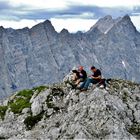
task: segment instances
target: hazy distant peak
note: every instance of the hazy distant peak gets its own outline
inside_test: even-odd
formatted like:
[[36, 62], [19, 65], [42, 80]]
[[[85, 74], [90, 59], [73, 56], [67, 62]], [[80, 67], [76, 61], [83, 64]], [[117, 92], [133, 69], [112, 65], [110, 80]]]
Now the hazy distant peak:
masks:
[[104, 20], [102, 21], [109, 20], [107, 21], [114, 20], [111, 15], [108, 15], [104, 17], [99, 20], [100, 21], [101, 21]]
[[123, 20], [131, 21], [130, 17], [128, 16], [130, 15], [126, 15], [122, 17], [122, 21]]
[[5, 28], [2, 26], [0, 26], [0, 30], [3, 30]]
[[50, 20], [46, 20], [42, 23], [47, 25], [49, 26], [52, 26], [52, 24]]
[[63, 28], [60, 33], [61, 34], [68, 34], [69, 32], [67, 29]]

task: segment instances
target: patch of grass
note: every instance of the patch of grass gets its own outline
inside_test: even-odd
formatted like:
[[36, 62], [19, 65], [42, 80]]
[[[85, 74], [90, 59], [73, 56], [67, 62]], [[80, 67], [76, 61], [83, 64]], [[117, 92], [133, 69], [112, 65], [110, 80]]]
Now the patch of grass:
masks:
[[20, 114], [24, 108], [30, 108], [31, 106], [30, 100], [32, 96], [34, 93], [34, 91], [37, 91], [39, 94], [42, 90], [43, 91], [48, 88], [45, 86], [40, 86], [32, 89], [24, 90], [23, 90], [17, 93], [14, 99], [9, 102], [8, 106], [10, 107], [12, 112], [16, 114]]
[[8, 107], [6, 106], [0, 106], [0, 116], [3, 121], [4, 119], [4, 118], [6, 111]]
[[20, 96], [24, 97], [29, 100], [32, 96], [34, 94], [33, 90], [22, 90], [24, 91], [20, 91], [19, 94], [18, 92], [16, 96]]
[[24, 120], [24, 124], [25, 124], [27, 130], [31, 130], [35, 125], [37, 122], [38, 124], [39, 120], [40, 122], [43, 116], [43, 112], [38, 115], [36, 116], [29, 116]]
[[13, 100], [10, 101], [8, 105], [11, 109], [11, 111], [15, 114], [20, 114], [24, 108], [30, 108], [31, 107], [31, 103], [29, 102], [31, 98], [34, 93], [33, 90], [23, 90], [19, 92], [18, 92]]
[[29, 108], [31, 105], [31, 103], [29, 103], [29, 100], [21, 98], [17, 98], [15, 101], [9, 104], [10, 107], [12, 112], [16, 114], [17, 114], [21, 113], [24, 108]]
[[40, 86], [38, 87], [33, 88], [34, 91], [38, 91], [36, 92], [39, 93], [49, 88], [46, 86]]

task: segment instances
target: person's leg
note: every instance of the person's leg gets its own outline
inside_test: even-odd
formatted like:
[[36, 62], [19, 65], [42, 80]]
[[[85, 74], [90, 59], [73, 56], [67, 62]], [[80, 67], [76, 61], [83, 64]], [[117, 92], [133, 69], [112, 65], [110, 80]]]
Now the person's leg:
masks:
[[87, 83], [85, 83], [83, 88], [87, 90], [90, 83], [94, 84], [98, 83], [97, 80], [90, 78], [88, 78], [86, 82]]
[[80, 90], [81, 89], [83, 88], [85, 84], [88, 79], [88, 78], [84, 81], [83, 82], [80, 86]]
[[83, 87], [84, 89], [88, 89], [89, 84], [93, 81], [91, 80], [93, 79], [89, 78], [85, 81], [85, 83]]

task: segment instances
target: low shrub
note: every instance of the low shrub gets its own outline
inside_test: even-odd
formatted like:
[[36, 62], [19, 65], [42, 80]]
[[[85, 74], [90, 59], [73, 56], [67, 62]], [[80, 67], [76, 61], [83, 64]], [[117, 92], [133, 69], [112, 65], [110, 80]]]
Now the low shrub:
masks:
[[33, 90], [23, 90], [19, 92], [19, 94], [18, 92], [16, 96], [20, 96], [24, 97], [29, 100], [32, 96], [34, 94]]
[[36, 87], [31, 90], [37, 91], [37, 93], [39, 93], [49, 88], [46, 86], [38, 86], [40, 87]]
[[42, 119], [43, 115], [43, 113], [38, 114], [40, 115], [34, 116], [29, 116], [24, 120], [24, 124], [25, 124], [27, 130], [31, 130], [35, 125], [37, 123]]
[[3, 121], [4, 119], [4, 118], [6, 111], [8, 107], [6, 106], [0, 106], [0, 116]]
[[12, 112], [16, 114], [17, 114], [21, 113], [24, 108], [29, 108], [31, 105], [31, 103], [29, 103], [29, 100], [21, 98], [17, 98], [15, 101], [9, 104], [10, 107]]

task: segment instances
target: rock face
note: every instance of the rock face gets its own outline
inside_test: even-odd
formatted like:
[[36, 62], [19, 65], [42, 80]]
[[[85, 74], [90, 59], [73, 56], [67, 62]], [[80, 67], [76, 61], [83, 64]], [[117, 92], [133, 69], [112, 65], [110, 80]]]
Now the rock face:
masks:
[[99, 19], [99, 21], [92, 27], [91, 28], [89, 31], [89, 32], [93, 30], [94, 28], [98, 28], [101, 32], [106, 33], [113, 27], [115, 23], [117, 23], [120, 19], [121, 21], [121, 18], [115, 19], [111, 19], [113, 18], [109, 15], [107, 16], [106, 16], [103, 18]]
[[140, 85], [130, 82], [122, 80], [112, 80], [108, 86], [108, 90], [104, 89], [96, 88], [91, 87], [87, 92], [81, 92], [77, 90], [72, 90], [70, 86], [66, 80], [64, 83], [52, 85], [47, 87], [44, 86], [35, 88], [31, 90], [25, 90], [15, 94], [2, 103], [0, 107], [0, 138], [15, 139], [134, 139], [140, 139]]
[[99, 20], [88, 32], [84, 33], [78, 32], [74, 34], [69, 33], [68, 31], [64, 29], [59, 33], [56, 32], [50, 21], [46, 21], [37, 25], [30, 29], [26, 28], [17, 30], [11, 29], [5, 29], [2, 27], [0, 27], [0, 89], [0, 98], [3, 98], [16, 91], [41, 85], [49, 83], [55, 83], [63, 79], [65, 73], [68, 73], [71, 68], [78, 65], [83, 65], [87, 71], [92, 64], [102, 69], [103, 74], [105, 77], [109, 77], [122, 78], [138, 82], [140, 82], [140, 33], [136, 29], [132, 23], [128, 15], [114, 20], [111, 16], [107, 16]]

